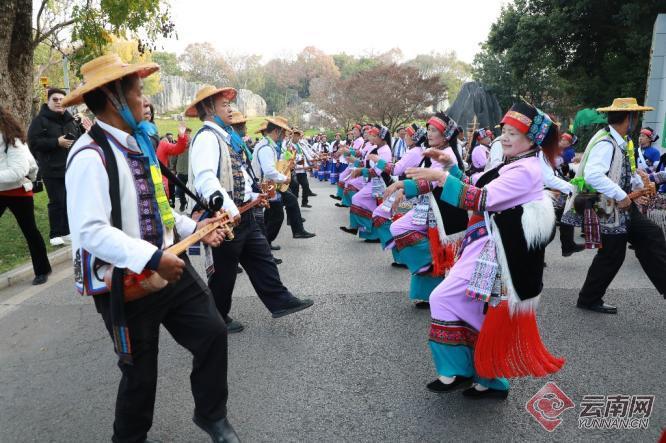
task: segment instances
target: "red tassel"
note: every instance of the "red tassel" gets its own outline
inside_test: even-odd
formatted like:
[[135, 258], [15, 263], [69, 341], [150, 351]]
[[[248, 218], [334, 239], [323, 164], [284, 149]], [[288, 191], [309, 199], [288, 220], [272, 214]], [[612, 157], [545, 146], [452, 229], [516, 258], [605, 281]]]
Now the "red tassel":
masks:
[[485, 378], [534, 376], [540, 377], [557, 372], [563, 367], [566, 359], [553, 356], [542, 342], [537, 325], [535, 312], [531, 310], [524, 310], [511, 315], [507, 301], [502, 301], [498, 307], [489, 307], [488, 311], [475, 346], [474, 357], [475, 368], [478, 375]]
[[432, 273], [437, 276], [444, 275], [445, 271], [445, 264], [446, 258], [444, 249], [440, 242], [438, 230], [436, 226], [434, 227], [428, 227], [428, 235], [433, 267]]

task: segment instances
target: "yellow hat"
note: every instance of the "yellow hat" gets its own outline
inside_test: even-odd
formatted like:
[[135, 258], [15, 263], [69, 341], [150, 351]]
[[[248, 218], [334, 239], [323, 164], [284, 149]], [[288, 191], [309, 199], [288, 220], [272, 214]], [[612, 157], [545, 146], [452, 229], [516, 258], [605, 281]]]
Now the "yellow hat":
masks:
[[240, 112], [238, 111], [234, 111], [232, 112], [231, 123], [233, 125], [245, 123], [247, 122], [247, 121], [246, 117]]
[[294, 134], [297, 134], [302, 136], [303, 135], [303, 131], [299, 129], [294, 127], [292, 130], [293, 135]]
[[193, 101], [186, 109], [184, 113], [187, 116], [194, 117], [198, 116], [196, 105], [205, 99], [209, 97], [221, 94], [230, 101], [233, 101], [236, 97], [237, 93], [236, 89], [230, 87], [226, 87], [218, 88], [214, 86], [209, 85], [205, 85], [200, 89], [198, 90]]
[[645, 106], [638, 105], [636, 98], [630, 97], [632, 98], [618, 98], [614, 99], [612, 105], [608, 107], [598, 108], [597, 109], [598, 112], [617, 112], [621, 111], [628, 112], [636, 112], [651, 111], [655, 109], [653, 107]]
[[84, 95], [109, 83], [132, 74], [138, 74], [140, 78], [144, 78], [159, 70], [159, 64], [151, 62], [131, 64], [124, 63], [117, 54], [108, 54], [96, 58], [84, 64], [81, 68], [81, 75], [83, 78], [83, 82], [80, 86], [69, 93], [63, 100], [63, 106], [67, 107], [82, 103]]

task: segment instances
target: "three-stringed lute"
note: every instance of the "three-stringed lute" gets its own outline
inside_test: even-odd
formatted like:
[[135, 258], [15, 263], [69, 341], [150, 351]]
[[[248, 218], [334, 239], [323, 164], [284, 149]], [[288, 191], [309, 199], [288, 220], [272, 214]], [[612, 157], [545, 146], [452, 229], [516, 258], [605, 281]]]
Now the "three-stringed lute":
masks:
[[[139, 274], [126, 270], [123, 279], [124, 300], [127, 302], [137, 300], [162, 289], [167, 286], [168, 282], [155, 271], [145, 269], [144, 271]], [[225, 239], [230, 240], [234, 239], [233, 232], [233, 218], [226, 212], [220, 219], [208, 224], [197, 230], [193, 233], [165, 250], [164, 251], [178, 256], [187, 251], [188, 248], [200, 241], [216, 229], [221, 228], [225, 235]], [[271, 184], [262, 184], [262, 196], [240, 207], [238, 211], [242, 214], [274, 197], [275, 197], [275, 186]], [[104, 281], [108, 289], [111, 290], [112, 282], [112, 276], [114, 267], [110, 266], [105, 273], [104, 277]]]

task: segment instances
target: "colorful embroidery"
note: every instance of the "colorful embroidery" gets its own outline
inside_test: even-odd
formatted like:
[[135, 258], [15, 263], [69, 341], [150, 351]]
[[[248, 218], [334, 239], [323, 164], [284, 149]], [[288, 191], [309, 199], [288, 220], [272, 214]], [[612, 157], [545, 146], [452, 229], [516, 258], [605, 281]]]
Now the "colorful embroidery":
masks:
[[372, 217], [372, 211], [370, 211], [359, 206], [353, 205], [352, 205], [350, 210], [351, 212], [352, 213], [364, 218], [371, 219]]
[[158, 221], [159, 213], [159, 209], [154, 194], [154, 187], [150, 180], [148, 158], [138, 154], [127, 153], [126, 158], [135, 186], [137, 197], [137, 208], [139, 216], [139, 221], [140, 237], [158, 247], [162, 246], [162, 222]]
[[416, 179], [416, 184], [418, 192], [419, 195], [426, 194], [430, 192], [431, 191], [429, 182], [425, 180], [421, 179], [417, 180]]
[[399, 251], [407, 247], [412, 246], [417, 243], [421, 241], [428, 241], [427, 234], [415, 231], [409, 231], [396, 237], [395, 238], [395, 248]]
[[505, 116], [506, 117], [510, 117], [522, 123], [528, 127], [532, 125], [532, 120], [528, 117], [527, 116], [516, 111], [510, 110], [510, 112], [509, 110]]
[[372, 219], [373, 227], [377, 228], [390, 221], [390, 220], [383, 217], [375, 216]]
[[459, 204], [462, 208], [480, 211], [484, 211], [486, 203], [486, 192], [485, 188], [478, 188], [472, 185], [464, 184], [461, 191], [459, 199]]
[[461, 345], [468, 346], [473, 348], [477, 340], [479, 332], [464, 321], [441, 321], [434, 319], [432, 319], [429, 336], [429, 340], [438, 343], [450, 345]]

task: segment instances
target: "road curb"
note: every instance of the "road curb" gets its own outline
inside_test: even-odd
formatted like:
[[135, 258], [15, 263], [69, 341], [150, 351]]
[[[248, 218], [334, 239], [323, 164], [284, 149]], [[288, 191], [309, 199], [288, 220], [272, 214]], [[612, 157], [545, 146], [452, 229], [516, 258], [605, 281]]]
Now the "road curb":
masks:
[[[34, 278], [33, 268], [31, 263], [28, 263], [7, 272], [0, 274], [0, 290], [13, 286], [21, 282]], [[71, 246], [66, 246], [48, 254], [49, 261], [52, 267], [53, 267], [71, 259]]]

